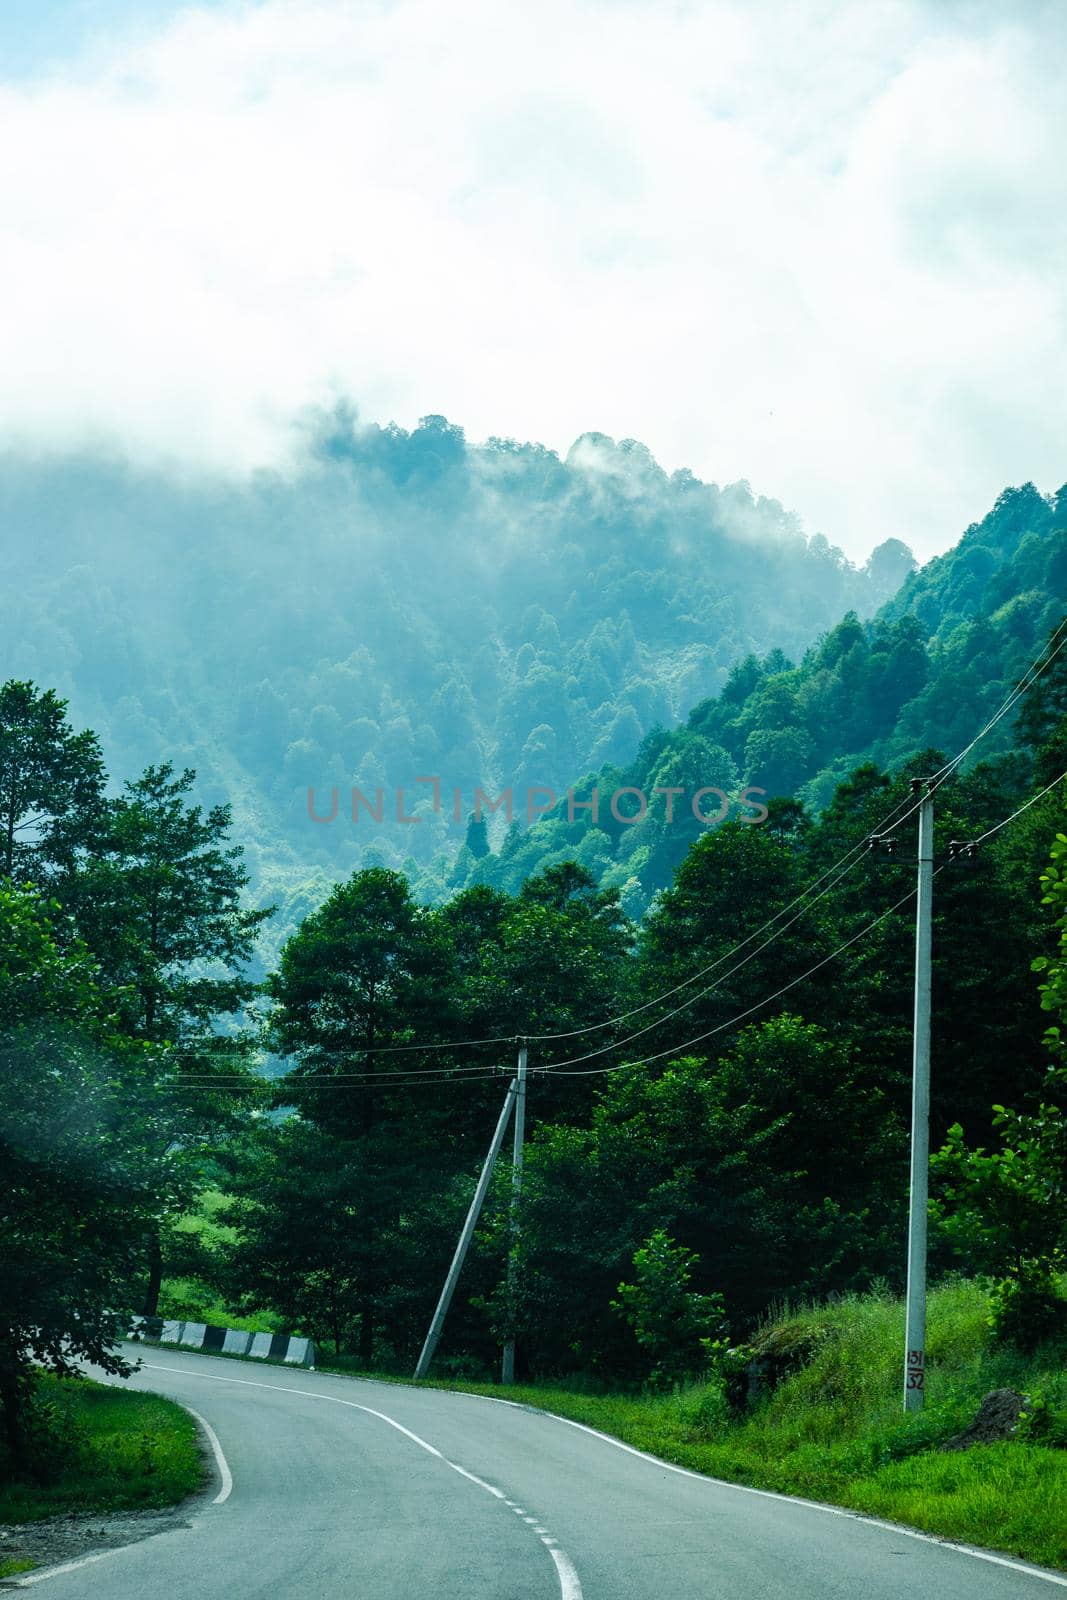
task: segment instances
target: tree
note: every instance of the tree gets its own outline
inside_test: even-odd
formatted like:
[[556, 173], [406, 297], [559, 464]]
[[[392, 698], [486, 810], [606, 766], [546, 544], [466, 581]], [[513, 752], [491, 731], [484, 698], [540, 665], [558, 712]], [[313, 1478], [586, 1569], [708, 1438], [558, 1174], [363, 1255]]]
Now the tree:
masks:
[[[171, 1118], [160, 1134], [164, 1148], [176, 1143], [188, 1148], [222, 1134], [239, 1122], [255, 1080], [248, 1067], [257, 1041], [235, 1024], [257, 990], [245, 967], [253, 956], [256, 933], [273, 908], [249, 909], [241, 902], [248, 880], [241, 847], [227, 845], [232, 813], [227, 805], [204, 810], [187, 802], [196, 777], [190, 769], [177, 776], [169, 762], [151, 766], [100, 811], [88, 859], [63, 876], [59, 888], [110, 989], [118, 1023], [127, 1036], [163, 1047], [183, 1076], [171, 1091]], [[155, 1315], [164, 1262], [158, 1233], [154, 1231], [144, 1314]]]
[[727, 1335], [722, 1296], [695, 1293], [689, 1286], [697, 1257], [674, 1242], [663, 1229], [657, 1229], [633, 1255], [634, 1282], [618, 1284], [618, 1300], [611, 1307], [625, 1319], [649, 1362], [648, 1383], [660, 1388], [692, 1374], [706, 1354], [709, 1342]]
[[465, 845], [471, 856], [475, 860], [479, 860], [490, 854], [490, 845], [488, 835], [488, 826], [486, 817], [471, 813], [468, 818]]
[[74, 733], [67, 720], [67, 702], [58, 698], [52, 690], [40, 691], [32, 683], [10, 680], [0, 688], [0, 876], [42, 882], [60, 862], [67, 861], [99, 807], [104, 783], [104, 773], [97, 736], [91, 732]]
[[[639, 934], [639, 981], [642, 992], [651, 997], [676, 988], [705, 968], [715, 968], [703, 979], [690, 985], [662, 1007], [653, 1007], [642, 1020], [642, 1027], [682, 1005], [682, 1016], [666, 1021], [662, 1029], [644, 1032], [634, 1053], [640, 1056], [727, 1023], [812, 967], [831, 947], [825, 906], [815, 903], [790, 927], [786, 918], [766, 953], [759, 949], [767, 935], [755, 938], [734, 957], [730, 953], [788, 905], [803, 887], [798, 853], [768, 828], [728, 821], [696, 842], [678, 869], [671, 887], [663, 892], [647, 916]], [[826, 971], [790, 992], [786, 1005], [815, 1011], [816, 999], [833, 991]]]
[[[999, 1333], [1024, 1346], [1034, 1345], [1067, 1321], [1067, 1305], [1056, 1292], [1055, 1275], [1067, 1261], [1067, 1069], [1064, 1040], [1059, 1021], [1046, 1030], [1045, 1043], [1055, 1059], [1048, 1070], [1041, 1098], [1035, 1109], [1024, 1113], [995, 1104], [993, 1126], [1001, 1148], [968, 1147], [957, 1123], [931, 1164], [941, 1192], [933, 1204], [943, 1235], [972, 1270], [992, 1272], [1001, 1278], [993, 1316]], [[1062, 1020], [1067, 1006], [1067, 834], [1058, 833], [1053, 846], [1051, 863], [1042, 878], [1045, 902], [1056, 910], [1060, 942], [1057, 955], [1037, 957], [1032, 966], [1045, 977], [1039, 989], [1044, 1009]]]
[[[499, 939], [483, 946], [481, 984], [486, 1018], [498, 1021], [493, 1031], [524, 1035], [569, 1033], [608, 1019], [626, 1004], [632, 932], [615, 890], [599, 891], [590, 872], [573, 861], [563, 861], [528, 879], [502, 922]], [[579, 1115], [589, 1093], [579, 1096], [580, 1079], [556, 1079], [541, 1077], [528, 1103], [528, 1121], [531, 1129], [540, 1117], [554, 1116], [567, 1107], [570, 1118]], [[535, 1046], [534, 1067], [607, 1044], [611, 1035], [607, 1029], [587, 1039], [546, 1040]]]
[[249, 909], [241, 903], [248, 880], [241, 847], [227, 845], [232, 818], [228, 804], [204, 810], [187, 802], [197, 775], [188, 769], [176, 777], [170, 762], [148, 767], [140, 779], [125, 784], [122, 797], [107, 804], [98, 829], [91, 861], [64, 886], [80, 928], [116, 991], [124, 1026], [131, 1036], [168, 1044], [187, 1060], [211, 1057], [218, 1018], [237, 1015], [256, 991], [243, 969], [253, 956], [256, 933], [273, 908]]
[[[1058, 654], [1050, 659], [1039, 677], [1033, 681], [1022, 701], [1017, 721], [1018, 733], [1034, 754], [1035, 775], [1040, 785], [1049, 783], [1067, 768], [1067, 648], [1061, 646]], [[1051, 648], [1057, 634], [1061, 634], [1067, 622], [1066, 614], [1050, 636], [1046, 649]]]
[[723, 1292], [731, 1318], [750, 1322], [771, 1299], [859, 1287], [893, 1266], [887, 1248], [900, 1213], [897, 1195], [903, 1191], [903, 1130], [859, 1044], [788, 1013], [742, 1029], [717, 1061], [687, 1055], [664, 1065], [616, 1075], [605, 1084], [593, 1121], [604, 1162], [625, 1162], [631, 1188], [645, 1197], [645, 1224], [660, 1225], [699, 1256], [699, 1287]]
[[391, 1278], [389, 1239], [407, 1199], [398, 1174], [417, 1153], [420, 1159], [420, 1184], [430, 1187], [447, 1156], [451, 1140], [442, 1134], [441, 1101], [452, 1098], [452, 1086], [430, 1090], [436, 1105], [412, 1088], [410, 1073], [423, 1071], [430, 1056], [417, 1048], [422, 1039], [446, 1037], [452, 1022], [447, 945], [431, 913], [416, 905], [403, 876], [380, 867], [356, 873], [311, 914], [282, 949], [279, 966], [266, 985], [273, 1004], [266, 1037], [294, 1065], [278, 1090], [279, 1102], [299, 1107], [302, 1117], [345, 1150], [346, 1203], [360, 1219], [359, 1271], [352, 1281], [358, 1304], [360, 1358], [366, 1365], [372, 1360], [379, 1302]]
[[[431, 914], [415, 904], [404, 876], [377, 866], [357, 873], [338, 887], [283, 946], [277, 971], [268, 978], [267, 991], [273, 1003], [267, 1036], [272, 1046], [295, 1063], [286, 1080], [285, 1093], [313, 1120], [337, 1133], [371, 1133], [393, 1074], [421, 1062], [391, 1050], [440, 1033], [448, 1022], [447, 954]], [[367, 1082], [357, 1097], [329, 1096], [302, 1088], [303, 1081], [350, 1077], [355, 1072]]]
[[180, 1167], [166, 1152], [168, 1079], [157, 1053], [118, 1034], [88, 951], [65, 932], [61, 942], [52, 923], [59, 907], [45, 905], [36, 894], [0, 883], [0, 1163], [6, 1176], [0, 1202], [0, 1275], [4, 1288], [0, 1318], [0, 1390], [9, 1456], [17, 1473], [25, 1464], [23, 1417], [34, 1361], [57, 1373], [73, 1373], [84, 1358], [117, 1375], [132, 1370], [113, 1347], [128, 1331], [134, 1281], [144, 1262], [144, 1241], [160, 1212], [182, 1198]]

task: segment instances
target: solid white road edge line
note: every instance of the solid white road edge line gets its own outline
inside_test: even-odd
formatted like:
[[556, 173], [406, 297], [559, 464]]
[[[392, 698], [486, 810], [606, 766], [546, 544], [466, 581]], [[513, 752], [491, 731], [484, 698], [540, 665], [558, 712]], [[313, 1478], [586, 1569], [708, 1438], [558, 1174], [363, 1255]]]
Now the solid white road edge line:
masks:
[[184, 1407], [200, 1426], [208, 1438], [221, 1479], [221, 1487], [211, 1504], [216, 1505], [224, 1503], [228, 1499], [233, 1487], [233, 1479], [217, 1435], [210, 1423], [199, 1413], [189, 1406]]
[[[191, 1407], [183, 1406], [185, 1410], [195, 1419], [208, 1438], [221, 1479], [221, 1488], [210, 1504], [219, 1505], [227, 1500], [233, 1488], [233, 1479], [216, 1433], [206, 1419]], [[25, 1575], [18, 1580], [18, 1587], [25, 1587], [103, 1560], [133, 1546], [129, 1544], [115, 1547], [45, 1569], [38, 1573]], [[145, 1542], [140, 1540], [133, 1543]]]
[[[869, 1516], [851, 1509], [733, 1482], [684, 1468], [643, 1451], [597, 1429], [536, 1406], [495, 1396], [480, 1395], [460, 1390], [436, 1391], [459, 1394], [467, 1398], [518, 1409], [570, 1426], [657, 1467], [701, 1482], [747, 1494], [803, 1506], [822, 1513], [849, 1519], [1028, 1575], [1067, 1589], [1067, 1577], [1049, 1570], [938, 1536], [924, 1533], [894, 1522]], [[414, 1385], [400, 1383], [399, 1387], [416, 1390]], [[374, 1382], [373, 1378], [353, 1381]]]
[[663, 1460], [589, 1426], [536, 1407], [491, 1396], [471, 1396], [493, 1402], [517, 1407], [565, 1424], [665, 1470], [696, 1480], [764, 1498], [772, 1499], [853, 1520], [1028, 1575], [1067, 1589], [1067, 1576], [974, 1547], [921, 1532], [887, 1520], [871, 1517], [844, 1507], [836, 1507], [802, 1498], [734, 1483], [681, 1467]]
[[131, 1546], [120, 1546], [45, 1569], [38, 1573], [21, 1576], [14, 1585], [21, 1588], [36, 1584], [50, 1578], [79, 1569], [107, 1558]]
[[[173, 1368], [159, 1363], [142, 1363], [141, 1371], [160, 1370], [207, 1381], [215, 1381], [300, 1395], [342, 1405], [373, 1416], [386, 1423], [432, 1456], [440, 1460], [448, 1467], [498, 1499], [506, 1500], [504, 1493], [450, 1460], [438, 1449], [390, 1416], [373, 1408], [330, 1394], [266, 1382], [192, 1371], [188, 1368]], [[541, 1539], [554, 1563], [560, 1585], [561, 1600], [583, 1600], [583, 1592], [574, 1565], [549, 1535], [542, 1535]], [[186, 1407], [206, 1428], [216, 1447], [218, 1442], [209, 1426], [192, 1408]], [[225, 1466], [220, 1448], [218, 1454], [221, 1468]], [[229, 1492], [228, 1487], [220, 1498], [224, 1499]]]
[[[884, 1519], [874, 1518], [846, 1508], [735, 1483], [681, 1467], [644, 1452], [592, 1427], [540, 1408], [494, 1396], [467, 1394], [467, 1398], [524, 1410], [531, 1414], [548, 1418], [579, 1430], [613, 1447], [664, 1470], [679, 1474], [699, 1482], [755, 1496], [803, 1506], [821, 1513], [850, 1519], [950, 1551], [1025, 1574], [1057, 1586], [1067, 1588], [1067, 1577], [1042, 1568], [948, 1539], [924, 1533]], [[188, 1368], [161, 1368], [165, 1370], [191, 1375]], [[418, 1393], [414, 1385], [396, 1385]], [[250, 1380], [229, 1380], [218, 1377], [216, 1381], [248, 1382]], [[281, 1387], [269, 1384], [254, 1384], [261, 1387]], [[433, 1391], [460, 1394], [465, 1391]], [[203, 1377], [216, 1377], [208, 1374], [194, 1374]], [[303, 1390], [289, 1390], [295, 1393], [308, 1393]], [[343, 1379], [341, 1381], [375, 1381]]]

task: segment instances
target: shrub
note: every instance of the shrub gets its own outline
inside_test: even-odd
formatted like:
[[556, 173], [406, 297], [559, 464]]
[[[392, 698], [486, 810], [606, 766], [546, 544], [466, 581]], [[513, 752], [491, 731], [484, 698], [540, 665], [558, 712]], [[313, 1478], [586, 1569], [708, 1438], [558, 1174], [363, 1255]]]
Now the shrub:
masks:
[[709, 1351], [709, 1341], [724, 1339], [727, 1333], [722, 1296], [702, 1295], [688, 1289], [696, 1256], [677, 1244], [661, 1229], [655, 1231], [633, 1256], [635, 1283], [618, 1285], [619, 1299], [610, 1304], [627, 1321], [649, 1362], [648, 1380], [653, 1387], [667, 1387], [693, 1374]]
[[997, 1341], [1028, 1353], [1067, 1332], [1067, 1302], [1058, 1292], [1055, 1276], [1046, 1261], [1022, 1262], [1017, 1270], [999, 1283], [993, 1293], [990, 1322]]

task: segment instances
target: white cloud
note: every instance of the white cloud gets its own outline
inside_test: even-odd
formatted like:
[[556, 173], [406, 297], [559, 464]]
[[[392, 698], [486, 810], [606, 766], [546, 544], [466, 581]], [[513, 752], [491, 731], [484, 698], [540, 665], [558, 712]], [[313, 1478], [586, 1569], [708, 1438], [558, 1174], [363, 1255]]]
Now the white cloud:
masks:
[[1067, 21], [1057, 5], [1015, 12], [962, 0], [665, 3], [661, 0], [473, 0], [351, 4], [271, 0], [184, 14], [150, 38], [0, 92], [0, 431], [33, 448], [118, 439], [134, 456], [226, 471], [284, 459], [294, 447], [290, 418], [303, 406], [343, 391], [377, 421], [443, 411], [475, 437], [507, 432], [564, 448], [586, 428], [642, 438], [669, 468], [684, 465], [721, 482], [744, 475], [857, 555], [894, 533], [927, 552], [946, 545], [1010, 481], [1057, 487], [1067, 474], [1063, 441], [1067, 360], [1067, 118], [1063, 98]]

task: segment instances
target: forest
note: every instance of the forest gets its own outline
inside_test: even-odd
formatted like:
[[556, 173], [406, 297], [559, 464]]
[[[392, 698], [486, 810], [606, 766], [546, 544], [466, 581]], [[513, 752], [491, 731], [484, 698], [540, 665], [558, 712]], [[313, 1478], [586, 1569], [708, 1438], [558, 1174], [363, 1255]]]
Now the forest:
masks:
[[[594, 769], [573, 786], [576, 798], [631, 785], [648, 794], [668, 784], [715, 784], [733, 795], [752, 785], [773, 797], [789, 796], [817, 816], [831, 803], [838, 785], [863, 762], [894, 771], [927, 744], [949, 751], [961, 750], [1008, 695], [1060, 616], [1067, 587], [1067, 488], [1048, 498], [1026, 485], [1005, 491], [986, 517], [965, 532], [955, 549], [907, 576], [898, 592], [865, 621], [855, 609], [808, 644], [795, 663], [778, 645], [762, 656], [752, 651], [735, 660], [719, 693], [696, 703], [681, 726], [654, 728], [624, 763]], [[648, 816], [633, 825], [622, 824], [603, 806], [596, 826], [584, 812], [569, 820], [565, 801], [530, 828], [516, 824], [491, 852], [477, 834], [467, 841], [448, 878], [451, 884], [485, 883], [513, 890], [531, 873], [562, 859], [577, 858], [606, 887], [618, 887], [628, 913], [639, 917], [671, 876], [702, 827], [687, 815], [687, 828], [668, 827], [664, 802], [650, 805]], [[1010, 754], [1015, 741], [1013, 721], [1006, 718], [983, 743], [984, 757]]]
[[[0, 1334], [0, 1390], [11, 1457], [25, 1453], [30, 1351], [60, 1372], [84, 1356], [123, 1371], [113, 1340], [133, 1312], [225, 1316], [303, 1332], [360, 1370], [411, 1370], [522, 1041], [530, 1054], [525, 1182], [518, 1223], [502, 1166], [440, 1352], [442, 1373], [487, 1374], [505, 1337], [517, 1339], [521, 1375], [636, 1385], [674, 1382], [741, 1348], [773, 1307], [902, 1282], [913, 971], [914, 778], [936, 781], [932, 1271], [993, 1281], [1003, 1336], [1031, 1345], [1063, 1325], [1065, 1078], [1061, 1036], [1067, 949], [1067, 856], [1061, 779], [1067, 766], [1067, 667], [1062, 506], [1028, 488], [1005, 492], [988, 518], [863, 621], [853, 604], [791, 663], [782, 647], [744, 654], [680, 727], [650, 730], [616, 776], [652, 785], [765, 777], [767, 818], [619, 828], [595, 847], [552, 817], [494, 850], [474, 822], [443, 891], [372, 858], [332, 884], [264, 958], [262, 939], [276, 912], [252, 878], [232, 806], [204, 800], [194, 771], [162, 758], [119, 785], [108, 774], [103, 744], [54, 689], [13, 677], [0, 690], [0, 1142], [12, 1178], [1, 1251], [9, 1295]], [[842, 586], [861, 580], [831, 560]]]
[[[255, 895], [279, 908], [259, 943], [265, 964], [336, 879], [369, 862], [405, 871], [422, 900], [445, 898], [475, 786], [547, 784], [560, 793], [589, 769], [630, 762], [642, 739], [720, 689], [736, 660], [778, 647], [795, 656], [851, 608], [866, 619], [895, 593], [914, 562], [900, 541], [888, 540], [858, 569], [820, 535], [808, 538], [793, 515], [742, 482], [719, 487], [684, 470], [668, 475], [640, 443], [588, 433], [563, 458], [542, 446], [498, 438], [475, 447], [455, 424], [433, 415], [412, 430], [368, 424], [346, 407], [306, 417], [301, 470], [258, 474], [246, 484], [188, 481], [97, 456], [0, 459], [0, 515], [10, 532], [9, 583], [20, 598], [0, 633], [0, 678], [30, 679], [61, 694], [79, 725], [95, 729], [110, 770], [125, 777], [163, 759], [193, 769], [205, 804], [230, 803]], [[327, 800], [333, 786], [390, 793], [383, 824], [309, 826], [308, 788]], [[456, 826], [447, 803], [435, 814], [420, 773], [462, 788], [468, 802]], [[396, 825], [392, 792], [404, 786], [420, 825]]]

